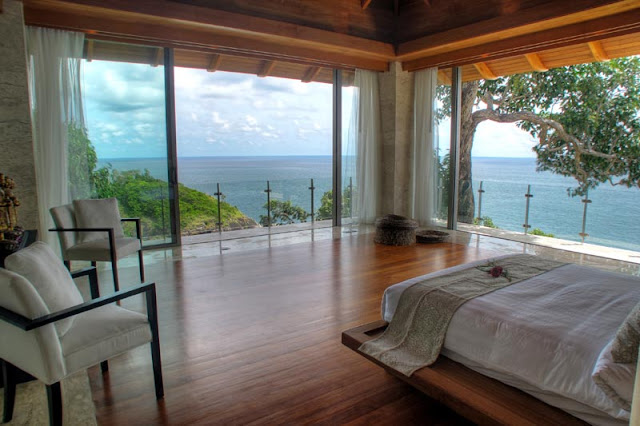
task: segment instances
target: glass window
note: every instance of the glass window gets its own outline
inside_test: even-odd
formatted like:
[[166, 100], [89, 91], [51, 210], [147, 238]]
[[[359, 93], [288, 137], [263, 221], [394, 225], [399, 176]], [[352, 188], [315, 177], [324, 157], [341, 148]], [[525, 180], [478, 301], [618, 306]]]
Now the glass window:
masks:
[[221, 193], [220, 217], [223, 231], [284, 225], [311, 221], [312, 203], [310, 186], [313, 178], [313, 209], [318, 220], [331, 219], [326, 216], [328, 195], [332, 188], [332, 85], [318, 82], [304, 83], [298, 80], [236, 73], [175, 67], [177, 132], [182, 235], [206, 233], [217, 230], [218, 205], [215, 196], [219, 186]]
[[[164, 66], [135, 62], [141, 59], [156, 58], [163, 52], [155, 48], [101, 42], [94, 44], [92, 60], [84, 60], [83, 92], [86, 114], [86, 129], [70, 128], [70, 147], [71, 191], [74, 199], [93, 197], [98, 198], [117, 197], [122, 217], [138, 217], [142, 219], [144, 245], [172, 243], [168, 179]], [[90, 186], [84, 186], [79, 173], [73, 173], [74, 167], [90, 171]], [[124, 62], [102, 59], [115, 56], [128, 57], [134, 62]]]

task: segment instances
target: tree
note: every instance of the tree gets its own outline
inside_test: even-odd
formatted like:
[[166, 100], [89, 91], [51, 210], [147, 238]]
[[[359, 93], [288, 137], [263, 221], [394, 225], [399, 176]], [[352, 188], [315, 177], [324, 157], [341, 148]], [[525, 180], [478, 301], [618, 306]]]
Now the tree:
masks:
[[[317, 211], [315, 219], [318, 220], [327, 220], [332, 219], [333, 215], [333, 196], [332, 189], [324, 193], [321, 199], [321, 206]], [[342, 196], [342, 216], [347, 217], [351, 216], [351, 188], [348, 186], [343, 189]]]
[[[459, 210], [459, 220], [471, 223], [475, 209], [471, 168], [471, 150], [476, 129], [481, 122], [488, 120], [504, 123], [514, 123], [539, 140], [535, 149], [537, 156], [537, 169], [575, 178], [576, 186], [567, 190], [571, 196], [582, 195], [588, 190], [606, 182], [629, 187], [640, 187], [640, 58], [623, 58], [604, 62], [568, 66], [547, 71], [522, 74], [490, 80], [467, 82], [462, 86]], [[446, 90], [439, 90], [439, 98], [447, 104]]]
[[97, 155], [95, 149], [88, 136], [86, 130], [74, 123], [68, 124], [68, 169], [69, 187], [71, 199], [77, 199], [90, 198], [94, 191], [95, 182], [94, 175], [94, 171], [97, 164]]
[[[270, 201], [271, 213], [271, 225], [277, 225], [290, 224], [298, 222], [306, 222], [309, 215], [303, 208], [292, 204], [290, 200], [286, 201], [272, 200]], [[269, 217], [261, 214], [260, 219], [260, 224], [263, 226], [269, 226]], [[269, 208], [269, 203], [265, 203], [263, 207], [265, 209]]]

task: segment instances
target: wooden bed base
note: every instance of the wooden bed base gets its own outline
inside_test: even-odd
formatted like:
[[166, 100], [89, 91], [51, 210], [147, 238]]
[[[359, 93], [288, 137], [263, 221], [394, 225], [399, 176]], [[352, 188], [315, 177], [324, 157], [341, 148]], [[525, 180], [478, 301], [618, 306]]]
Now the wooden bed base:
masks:
[[376, 337], [386, 329], [387, 323], [381, 320], [351, 329], [342, 333], [342, 343], [359, 354], [384, 368], [389, 373], [411, 385], [435, 400], [439, 401], [464, 417], [478, 424], [489, 425], [501, 424], [506, 425], [586, 425], [586, 423], [519, 390], [476, 372], [441, 355], [434, 364], [416, 371], [411, 377], [407, 377], [385, 366], [373, 358], [356, 350], [361, 344]]

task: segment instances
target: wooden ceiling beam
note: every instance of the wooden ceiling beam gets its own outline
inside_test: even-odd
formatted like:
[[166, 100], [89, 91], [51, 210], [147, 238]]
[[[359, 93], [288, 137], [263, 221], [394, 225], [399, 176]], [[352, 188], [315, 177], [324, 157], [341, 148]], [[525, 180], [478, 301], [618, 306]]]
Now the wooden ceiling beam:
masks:
[[209, 72], [216, 72], [219, 67], [222, 61], [222, 56], [219, 54], [213, 54], [210, 59], [208, 65], [206, 69]]
[[543, 62], [540, 57], [537, 53], [528, 53], [524, 55], [528, 62], [531, 67], [532, 67], [534, 71], [543, 72], [548, 71], [549, 69]]
[[264, 61], [261, 65], [260, 69], [257, 74], [260, 77], [265, 77], [269, 76], [269, 75], [275, 66], [276, 65], [276, 61], [270, 60], [272, 61]]
[[314, 62], [318, 62], [338, 68], [358, 68], [385, 72], [388, 68], [388, 59], [377, 59], [377, 55], [368, 55], [362, 52], [357, 54], [353, 51], [335, 46], [331, 49], [316, 45], [300, 44], [284, 39], [280, 43], [261, 35], [249, 37], [243, 32], [235, 33], [216, 29], [206, 25], [194, 25], [170, 19], [128, 14], [124, 16], [120, 13], [93, 7], [81, 7], [73, 4], [71, 9], [62, 10], [52, 6], [53, 0], [25, 0], [24, 11], [26, 24], [84, 32], [94, 36], [113, 37], [133, 43], [137, 42], [189, 49], [208, 48], [214, 47], [225, 54], [248, 55], [263, 54], [275, 59]]
[[595, 60], [600, 62], [607, 61], [611, 59], [604, 49], [600, 41], [592, 41], [587, 43], [590, 50]]
[[361, 0], [361, 7], [363, 10], [367, 9], [370, 4], [372, 0]]
[[557, 28], [511, 38], [458, 50], [427, 56], [412, 60], [403, 61], [403, 70], [412, 71], [433, 67], [444, 68], [468, 64], [538, 52], [549, 49], [589, 42], [636, 32], [640, 32], [640, 8], [619, 14]]
[[314, 80], [317, 76], [321, 70], [321, 68], [319, 67], [310, 67], [305, 73], [305, 74], [301, 80], [302, 82], [307, 83], [308, 83]]
[[74, 14], [90, 14], [127, 21], [135, 21], [142, 29], [148, 24], [164, 24], [168, 27], [202, 29], [237, 38], [258, 39], [265, 42], [358, 55], [384, 60], [394, 58], [395, 52], [392, 44], [286, 22], [273, 20], [167, 0], [110, 0], [106, 2], [102, 0], [23, 0], [26, 8], [36, 7], [52, 11], [68, 11]]
[[399, 44], [397, 51], [399, 60], [407, 61], [421, 57], [430, 56], [486, 44], [498, 41], [566, 26], [631, 11], [639, 7], [638, 0], [583, 0], [578, 2], [557, 1], [543, 7], [528, 8], [514, 14], [509, 14], [423, 37]]
[[473, 65], [482, 77], [483, 78], [487, 80], [493, 80], [498, 78], [498, 77], [489, 67], [485, 62], [477, 62], [479, 63], [474, 63]]

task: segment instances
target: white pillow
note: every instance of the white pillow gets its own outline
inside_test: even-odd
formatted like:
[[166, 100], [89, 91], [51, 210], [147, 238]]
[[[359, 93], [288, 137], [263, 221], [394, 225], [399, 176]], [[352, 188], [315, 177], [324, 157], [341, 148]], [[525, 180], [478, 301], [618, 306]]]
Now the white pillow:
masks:
[[614, 362], [611, 351], [612, 351], [613, 340], [608, 343], [602, 351], [597, 361], [593, 372], [592, 377], [597, 386], [618, 406], [627, 411], [631, 411], [631, 403], [633, 395], [633, 390], [636, 371], [636, 363], [620, 363]]
[[[123, 230], [121, 224], [121, 218], [116, 197], [107, 199], [74, 200], [73, 203], [76, 223], [79, 228], [113, 228], [116, 237], [120, 237], [124, 236]], [[100, 240], [108, 238], [107, 232], [78, 232], [78, 242], [82, 243], [91, 241]]]
[[[83, 298], [66, 268], [61, 261], [54, 253], [48, 245], [42, 242], [37, 242], [5, 258], [5, 268], [20, 275], [31, 283], [42, 299], [51, 313], [55, 312], [83, 303]], [[55, 323], [58, 334], [61, 338], [71, 327], [74, 319], [73, 316]]]

